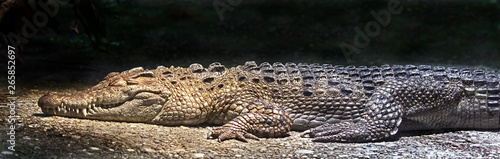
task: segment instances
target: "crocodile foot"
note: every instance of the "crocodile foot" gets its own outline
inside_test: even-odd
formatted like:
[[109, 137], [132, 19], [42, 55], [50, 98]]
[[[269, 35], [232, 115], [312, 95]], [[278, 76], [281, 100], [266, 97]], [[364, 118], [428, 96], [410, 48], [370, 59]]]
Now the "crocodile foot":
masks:
[[256, 136], [241, 129], [232, 127], [225, 126], [221, 126], [209, 131], [208, 138], [217, 138], [219, 142], [223, 142], [221, 141], [232, 139], [236, 139], [244, 142], [248, 142], [247, 139], [253, 139], [258, 140], [260, 139]]
[[371, 133], [368, 129], [366, 123], [360, 122], [356, 123], [348, 122], [342, 122], [344, 123], [329, 124], [325, 124], [308, 130], [301, 134], [301, 137], [307, 137], [307, 136], [311, 137], [313, 141], [320, 142], [363, 142], [370, 141], [378, 139], [375, 134]]

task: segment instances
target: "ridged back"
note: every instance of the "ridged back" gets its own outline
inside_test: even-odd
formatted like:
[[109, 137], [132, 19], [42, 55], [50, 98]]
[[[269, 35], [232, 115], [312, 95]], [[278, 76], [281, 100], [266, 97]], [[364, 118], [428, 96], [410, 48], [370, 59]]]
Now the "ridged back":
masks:
[[[373, 89], [377, 86], [383, 85], [386, 79], [406, 80], [410, 78], [422, 78], [449, 83], [456, 83], [461, 84], [470, 94], [473, 89], [480, 94], [492, 94], [488, 97], [493, 101], [498, 101], [499, 87], [499, 83], [500, 73], [492, 71], [474, 70], [467, 68], [460, 69], [453, 67], [434, 66], [422, 65], [418, 66], [412, 65], [395, 65], [391, 66], [387, 65], [366, 67], [368, 66], [347, 66], [337, 65], [333, 66], [329, 64], [321, 64], [289, 63], [283, 64], [278, 62], [271, 64], [265, 62], [258, 65], [254, 62], [248, 62], [242, 67], [246, 70], [263, 76], [267, 82], [277, 82], [277, 84], [284, 84], [288, 81], [293, 81], [297, 82], [302, 81], [304, 87], [313, 87], [320, 81], [326, 80], [330, 86], [336, 85], [343, 82], [354, 83], [361, 83], [367, 95], [371, 95]], [[490, 106], [498, 106], [498, 102], [490, 102]]]
[[[269, 86], [259, 88], [265, 88], [270, 90], [258, 90], [271, 92], [274, 102], [281, 103], [294, 120], [294, 129], [304, 129], [319, 125], [325, 122], [334, 123], [340, 120], [358, 120], [363, 110], [363, 101], [370, 100], [371, 96], [388, 81], [394, 80], [404, 82], [416, 79], [426, 79], [417, 81], [423, 81], [440, 82], [436, 86], [452, 84], [452, 87], [459, 87], [463, 92], [458, 106], [454, 105], [456, 113], [446, 115], [442, 114], [436, 115], [440, 118], [444, 117], [457, 122], [448, 126], [458, 128], [489, 128], [500, 127], [500, 107], [499, 103], [500, 99], [499, 72], [450, 67], [421, 65], [403, 65], [361, 66], [348, 66], [324, 64], [288, 63], [283, 64], [278, 62], [272, 64], [265, 62], [258, 65], [251, 61], [234, 69], [248, 72], [256, 76], [235, 75], [234, 79], [247, 78], [251, 82]], [[207, 84], [217, 84], [231, 70], [218, 63], [213, 63], [207, 69], [198, 64], [190, 65], [189, 70]], [[358, 96], [362, 94], [366, 97]], [[334, 114], [332, 116], [324, 114]]]

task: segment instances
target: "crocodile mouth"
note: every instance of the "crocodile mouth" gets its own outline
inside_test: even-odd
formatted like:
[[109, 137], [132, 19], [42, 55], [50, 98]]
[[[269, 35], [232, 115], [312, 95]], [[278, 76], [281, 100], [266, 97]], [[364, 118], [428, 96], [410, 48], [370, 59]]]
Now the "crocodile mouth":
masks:
[[109, 104], [90, 104], [84, 108], [78, 108], [72, 107], [67, 104], [61, 103], [61, 105], [57, 107], [53, 108], [42, 108], [42, 111], [47, 115], [83, 115], [83, 117], [85, 117], [89, 115], [93, 115], [99, 112], [108, 111], [109, 111], [114, 108], [116, 108], [122, 106], [133, 99], [129, 99], [127, 100], [119, 103]]
[[[112, 98], [97, 100], [97, 97], [91, 98], [87, 98], [76, 96], [68, 96], [51, 93], [46, 94], [39, 99], [38, 104], [41, 108], [44, 114], [50, 116], [61, 116], [83, 118], [122, 121], [135, 121], [139, 122], [153, 118], [156, 114], [153, 113], [159, 111], [168, 98], [157, 92], [145, 92], [136, 93], [128, 97], [121, 98]], [[95, 99], [93, 100], [81, 100], [83, 99]]]

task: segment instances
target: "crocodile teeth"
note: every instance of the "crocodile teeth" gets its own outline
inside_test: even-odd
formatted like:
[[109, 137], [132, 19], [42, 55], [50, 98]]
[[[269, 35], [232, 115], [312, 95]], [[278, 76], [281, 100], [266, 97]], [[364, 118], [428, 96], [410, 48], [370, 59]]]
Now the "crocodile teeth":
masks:
[[87, 116], [87, 109], [82, 109], [83, 116]]
[[89, 109], [88, 112], [90, 114], [95, 114], [95, 110], [94, 109], [96, 108], [91, 108], [93, 109]]

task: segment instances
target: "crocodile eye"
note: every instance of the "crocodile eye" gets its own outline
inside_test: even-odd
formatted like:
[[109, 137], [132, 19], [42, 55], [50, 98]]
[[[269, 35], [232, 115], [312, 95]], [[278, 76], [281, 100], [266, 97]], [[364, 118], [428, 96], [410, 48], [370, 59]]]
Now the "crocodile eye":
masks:
[[154, 77], [154, 73], [150, 71], [144, 71], [146, 72], [141, 72], [131, 76], [126, 80], [126, 84], [131, 85], [133, 85], [150, 81], [149, 79]]
[[135, 75], [131, 76], [131, 78], [148, 77], [146, 78], [149, 78], [154, 77], [154, 73], [150, 71], [145, 71], [147, 72], [141, 72]]
[[111, 84], [108, 85], [113, 86], [126, 86], [128, 82], [126, 82], [123, 78], [120, 78], [116, 79], [109, 83]]

